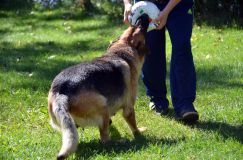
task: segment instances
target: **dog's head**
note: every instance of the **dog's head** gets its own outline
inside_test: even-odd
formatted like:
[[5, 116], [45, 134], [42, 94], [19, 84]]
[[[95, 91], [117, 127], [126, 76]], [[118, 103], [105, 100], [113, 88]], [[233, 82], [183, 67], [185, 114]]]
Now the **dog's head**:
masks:
[[147, 14], [143, 14], [143, 15], [139, 17], [136, 23], [136, 26], [134, 32], [133, 32], [131, 37], [130, 40], [131, 46], [137, 49], [139, 54], [145, 55], [146, 54], [149, 52], [147, 48], [145, 43], [145, 39], [147, 31], [149, 24], [149, 18]]
[[130, 27], [126, 30], [124, 32], [118, 39], [110, 44], [109, 48], [113, 46], [114, 44], [119, 43], [124, 43], [137, 50], [139, 55], [143, 56], [150, 52], [149, 51], [145, 44], [145, 38], [149, 24], [149, 18], [147, 14], [143, 14], [143, 15], [139, 17], [136, 23], [136, 26], [132, 26]]

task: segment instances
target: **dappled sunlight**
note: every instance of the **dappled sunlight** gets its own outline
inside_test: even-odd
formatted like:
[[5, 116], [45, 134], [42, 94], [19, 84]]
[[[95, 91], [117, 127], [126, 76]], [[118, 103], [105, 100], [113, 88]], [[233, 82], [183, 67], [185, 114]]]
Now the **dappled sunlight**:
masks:
[[[200, 115], [200, 122], [191, 126], [186, 125], [176, 119], [170, 98], [170, 86], [169, 73], [171, 53], [171, 46], [169, 36], [167, 32], [167, 77], [166, 82], [170, 107], [168, 116], [159, 116], [150, 111], [148, 105], [149, 99], [146, 95], [146, 90], [140, 77], [137, 98], [135, 107], [138, 126], [147, 128], [143, 135], [135, 139], [120, 112], [112, 118], [113, 122], [110, 128], [111, 142], [105, 144], [99, 143], [99, 133], [97, 128], [79, 129], [79, 144], [77, 152], [68, 159], [169, 159], [218, 159], [222, 157], [233, 159], [238, 159], [242, 154], [241, 148], [243, 140], [242, 116], [243, 72], [242, 53], [243, 49], [242, 30], [235, 27], [231, 28], [222, 26], [218, 28], [205, 22], [201, 25], [195, 24], [192, 39], [192, 48], [197, 74], [197, 96], [195, 105]], [[30, 11], [15, 13], [18, 11], [0, 11], [0, 127], [1, 135], [0, 140], [3, 144], [0, 148], [9, 159], [29, 159], [53, 159], [61, 142], [61, 135], [50, 128], [47, 108], [47, 95], [52, 81], [57, 74], [65, 68], [94, 58], [104, 54], [110, 42], [117, 38], [127, 26], [112, 20], [108, 16], [100, 13], [87, 13], [80, 11], [55, 10], [51, 11]]]

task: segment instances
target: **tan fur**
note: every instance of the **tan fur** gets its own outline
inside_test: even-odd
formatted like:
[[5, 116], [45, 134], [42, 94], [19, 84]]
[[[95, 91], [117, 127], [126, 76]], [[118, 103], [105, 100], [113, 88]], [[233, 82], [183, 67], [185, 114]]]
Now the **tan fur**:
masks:
[[[107, 53], [114, 54], [118, 51], [122, 50], [123, 53], [127, 54], [133, 58], [132, 63], [127, 63], [124, 59], [119, 61], [123, 63], [117, 63], [122, 65], [122, 72], [125, 76], [126, 89], [124, 95], [116, 100], [117, 101], [111, 104], [114, 106], [109, 106], [107, 98], [95, 91], [89, 90], [85, 91], [83, 90], [74, 96], [70, 97], [68, 103], [67, 110], [69, 114], [75, 123], [77, 125], [81, 127], [92, 126], [98, 126], [99, 128], [101, 140], [102, 142], [106, 142], [110, 139], [108, 131], [109, 121], [111, 117], [120, 109], [123, 109], [123, 114], [124, 118], [128, 124], [132, 131], [134, 135], [141, 133], [136, 124], [134, 108], [138, 83], [138, 79], [140, 72], [144, 59], [144, 55], [139, 55], [138, 51], [133, 48], [140, 44], [145, 45], [144, 38], [143, 34], [139, 32], [139, 28], [129, 27], [120, 37], [120, 38], [109, 47]], [[63, 132], [65, 131], [59, 121], [56, 117], [56, 111], [55, 107], [53, 108], [54, 103], [59, 99], [59, 95], [54, 95], [50, 89], [48, 100], [48, 106], [49, 114], [51, 118], [51, 122], [53, 127]], [[59, 153], [59, 159], [65, 158], [70, 154], [76, 149], [77, 144], [70, 149], [67, 147], [63, 146], [61, 151]], [[98, 59], [106, 60], [105, 57], [101, 57]]]

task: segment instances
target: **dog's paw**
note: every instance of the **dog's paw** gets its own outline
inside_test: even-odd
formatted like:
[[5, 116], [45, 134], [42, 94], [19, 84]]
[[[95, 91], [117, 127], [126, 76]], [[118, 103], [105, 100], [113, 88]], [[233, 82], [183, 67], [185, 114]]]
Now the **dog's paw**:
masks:
[[64, 160], [65, 158], [66, 157], [62, 155], [58, 155], [56, 159], [59, 160]]
[[103, 138], [99, 141], [103, 144], [107, 144], [111, 141], [110, 137], [104, 137], [106, 138]]
[[147, 127], [142, 127], [138, 128], [138, 131], [141, 133], [147, 130]]
[[147, 128], [145, 127], [141, 127], [139, 128], [138, 129], [138, 130], [134, 132], [133, 133], [134, 137], [137, 138], [141, 136], [142, 134], [141, 133], [145, 131]]
[[130, 140], [123, 138], [120, 139], [116, 141], [116, 144], [120, 145], [120, 144], [124, 145], [130, 142], [128, 141]]

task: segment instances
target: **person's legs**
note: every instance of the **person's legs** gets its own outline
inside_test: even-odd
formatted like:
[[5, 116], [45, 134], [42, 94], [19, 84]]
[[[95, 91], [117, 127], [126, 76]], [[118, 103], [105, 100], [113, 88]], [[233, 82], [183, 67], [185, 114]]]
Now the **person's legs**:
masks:
[[168, 29], [172, 44], [172, 52], [171, 63], [170, 76], [171, 94], [173, 106], [177, 116], [185, 120], [194, 121], [198, 120], [198, 114], [194, 108], [193, 103], [195, 99], [196, 93], [196, 76], [191, 49], [191, 45], [190, 40], [192, 31], [192, 27], [193, 17], [191, 10], [193, 7], [187, 4], [183, 4], [183, 0], [172, 12], [169, 16], [167, 23], [167, 29]]
[[147, 94], [151, 99], [151, 100], [154, 104], [155, 109], [159, 112], [163, 112], [167, 110], [168, 108], [168, 101], [166, 97], [166, 81], [165, 83], [166, 77], [166, 68], [165, 47], [165, 29], [161, 29], [163, 30], [153, 30], [149, 32], [148, 33], [146, 39], [146, 44], [150, 50], [150, 54], [146, 57], [145, 62], [142, 69], [142, 78], [145, 85], [146, 86]]

